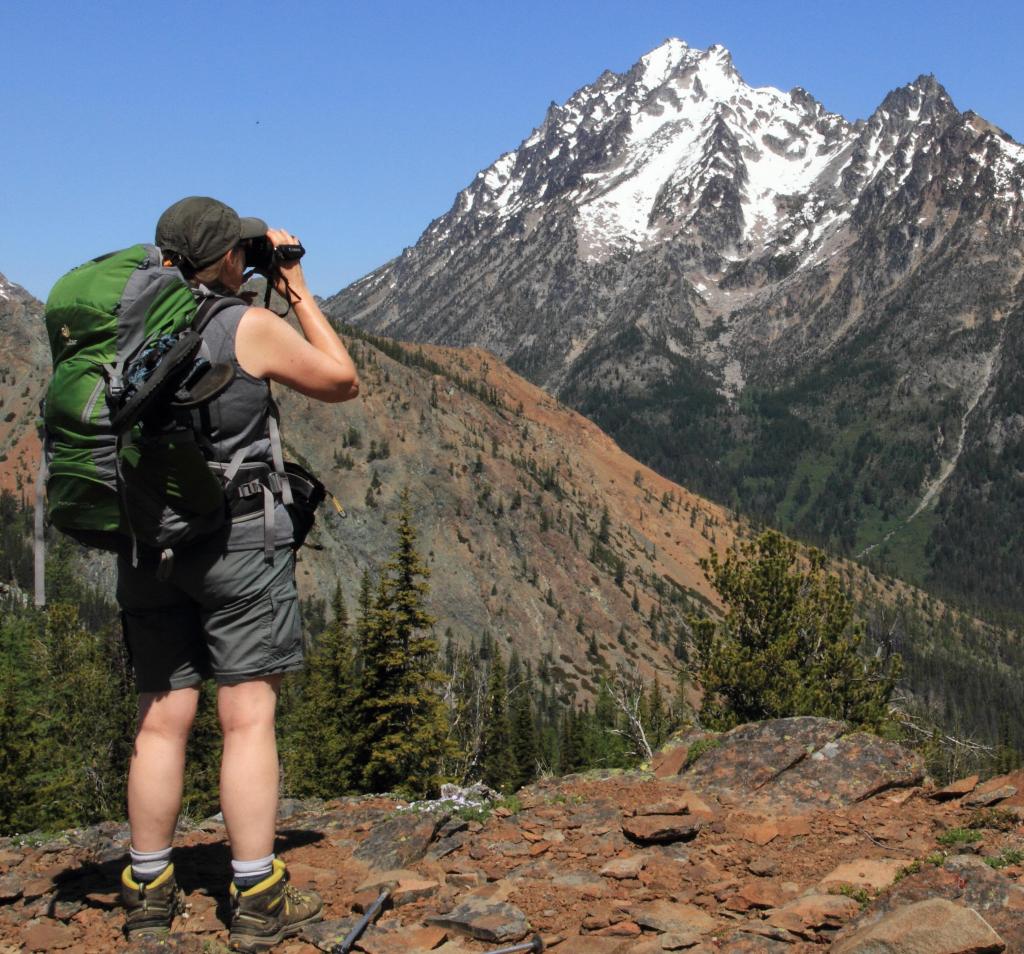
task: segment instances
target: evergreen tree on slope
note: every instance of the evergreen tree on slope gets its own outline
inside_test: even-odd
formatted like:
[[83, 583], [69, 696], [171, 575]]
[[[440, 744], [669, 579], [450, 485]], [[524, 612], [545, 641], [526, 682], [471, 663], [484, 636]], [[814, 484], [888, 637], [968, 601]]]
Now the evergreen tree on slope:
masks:
[[415, 535], [407, 491], [402, 494], [395, 551], [382, 576], [368, 617], [361, 628], [363, 668], [357, 702], [358, 736], [356, 745], [364, 789], [371, 791], [394, 790], [419, 797], [434, 792], [441, 782], [441, 766], [448, 749], [446, 715], [441, 692], [445, 680], [437, 667], [438, 645], [430, 630], [435, 620], [424, 608], [429, 572], [415, 548]]

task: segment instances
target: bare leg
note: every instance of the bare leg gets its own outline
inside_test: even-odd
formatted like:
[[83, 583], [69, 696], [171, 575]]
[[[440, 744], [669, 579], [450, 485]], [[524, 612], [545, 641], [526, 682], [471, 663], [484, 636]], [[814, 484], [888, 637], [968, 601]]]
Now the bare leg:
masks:
[[140, 693], [139, 698], [139, 722], [128, 776], [128, 809], [133, 847], [142, 852], [160, 851], [171, 844], [181, 805], [184, 779], [185, 747], [196, 712], [199, 696], [198, 686], [157, 693]]
[[275, 675], [218, 687], [218, 713], [224, 737], [220, 790], [221, 804], [233, 858], [238, 861], [262, 858], [273, 852], [278, 800], [278, 763], [274, 723], [276, 705], [281, 676]]

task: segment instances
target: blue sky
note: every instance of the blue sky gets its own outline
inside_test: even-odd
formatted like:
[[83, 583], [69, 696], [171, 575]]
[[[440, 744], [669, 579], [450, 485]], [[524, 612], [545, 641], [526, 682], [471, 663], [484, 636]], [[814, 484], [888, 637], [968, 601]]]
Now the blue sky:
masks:
[[748, 84], [806, 88], [829, 108], [852, 119], [868, 116], [889, 90], [931, 71], [961, 109], [973, 109], [1020, 140], [1024, 135], [1024, 79], [1019, 50], [1024, 28], [1024, 4], [1006, 2], [717, 0], [650, 0], [419, 2], [191, 0], [173, 3], [4, 0], [0, 5], [3, 75], [0, 85], [0, 272], [42, 298], [62, 271], [103, 251], [150, 239], [161, 209], [186, 194], [209, 194], [296, 232], [307, 246], [306, 270], [315, 292], [329, 295], [410, 246], [477, 172], [531, 133], [552, 100], [561, 102], [607, 69], [622, 71], [670, 35], [695, 47], [725, 44]]

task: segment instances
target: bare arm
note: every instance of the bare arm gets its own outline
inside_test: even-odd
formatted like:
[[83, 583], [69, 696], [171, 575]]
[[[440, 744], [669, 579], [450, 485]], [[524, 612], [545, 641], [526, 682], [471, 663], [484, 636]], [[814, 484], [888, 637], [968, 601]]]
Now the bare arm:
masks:
[[[282, 268], [293, 294], [299, 297], [294, 309], [302, 330], [301, 335], [288, 323], [267, 309], [250, 307], [240, 322], [236, 338], [236, 354], [241, 368], [255, 377], [269, 378], [311, 397], [328, 402], [340, 402], [355, 398], [359, 392], [358, 373], [346, 348], [315, 301], [307, 285], [299, 263], [295, 262]], [[271, 229], [267, 234], [275, 245], [295, 242], [287, 232]]]

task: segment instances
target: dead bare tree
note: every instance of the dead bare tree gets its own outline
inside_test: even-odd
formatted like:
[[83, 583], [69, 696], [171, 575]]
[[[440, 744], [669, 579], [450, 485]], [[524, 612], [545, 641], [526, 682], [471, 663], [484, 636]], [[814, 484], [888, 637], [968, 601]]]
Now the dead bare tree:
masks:
[[653, 752], [649, 743], [642, 719], [642, 706], [645, 689], [644, 681], [635, 665], [628, 669], [620, 665], [610, 686], [614, 702], [625, 717], [624, 730], [613, 730], [626, 738], [643, 761], [650, 761], [653, 757]]

